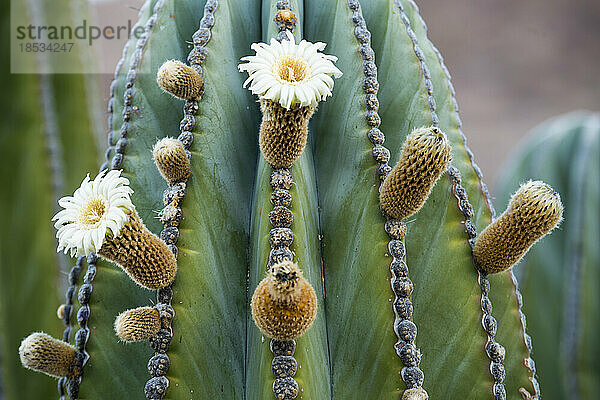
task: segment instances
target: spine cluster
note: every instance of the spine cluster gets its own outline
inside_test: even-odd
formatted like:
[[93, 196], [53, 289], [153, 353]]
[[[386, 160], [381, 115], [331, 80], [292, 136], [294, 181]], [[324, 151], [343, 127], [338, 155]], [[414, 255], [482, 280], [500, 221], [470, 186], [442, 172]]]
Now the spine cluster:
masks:
[[120, 339], [126, 342], [132, 342], [151, 339], [150, 338], [157, 334], [161, 327], [160, 313], [156, 308], [150, 307], [139, 307], [139, 308], [128, 310], [122, 313], [116, 318], [114, 327], [117, 335]]
[[38, 333], [33, 333], [23, 340], [19, 349], [20, 358], [23, 365], [27, 368], [44, 373], [55, 378], [60, 378], [64, 377], [71, 378], [76, 376], [78, 368], [76, 361], [76, 349], [71, 345], [39, 331]]
[[190, 174], [190, 162], [191, 154], [185, 148], [180, 140], [172, 138], [163, 138], [157, 142], [152, 151], [154, 161], [158, 170], [169, 185], [179, 182], [185, 182]]

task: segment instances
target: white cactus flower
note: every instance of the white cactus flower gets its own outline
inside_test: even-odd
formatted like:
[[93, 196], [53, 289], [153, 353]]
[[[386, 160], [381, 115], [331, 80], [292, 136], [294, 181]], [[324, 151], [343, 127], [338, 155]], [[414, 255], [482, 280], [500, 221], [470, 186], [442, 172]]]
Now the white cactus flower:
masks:
[[98, 252], [104, 243], [107, 234], [117, 237], [124, 225], [128, 222], [130, 213], [136, 210], [129, 196], [134, 192], [129, 186], [129, 180], [121, 176], [121, 171], [117, 170], [100, 172], [92, 182], [88, 174], [73, 196], [62, 197], [58, 202], [64, 209], [58, 212], [53, 218], [57, 232], [58, 246], [57, 251], [70, 251], [71, 256], [87, 255], [93, 252]]
[[302, 40], [299, 44], [295, 44], [294, 36], [287, 30], [286, 32], [288, 39], [280, 42], [272, 38], [270, 44], [262, 43], [255, 43], [250, 46], [257, 55], [244, 57], [240, 60], [248, 62], [238, 66], [240, 72], [248, 71], [249, 77], [244, 83], [244, 88], [248, 85], [253, 94], [259, 95], [261, 99], [267, 99], [280, 103], [282, 107], [289, 109], [296, 106], [304, 107], [305, 106], [316, 107], [319, 101], [325, 100], [327, 96], [331, 96], [334, 83], [332, 76], [336, 78], [342, 77], [342, 72], [332, 63], [338, 60], [336, 56], [319, 53], [325, 48], [326, 44], [321, 42], [313, 43]]

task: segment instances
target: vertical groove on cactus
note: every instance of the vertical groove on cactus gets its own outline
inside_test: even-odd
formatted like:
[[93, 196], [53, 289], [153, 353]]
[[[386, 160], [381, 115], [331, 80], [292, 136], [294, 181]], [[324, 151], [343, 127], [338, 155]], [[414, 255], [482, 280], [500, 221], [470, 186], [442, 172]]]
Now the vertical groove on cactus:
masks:
[[[482, 291], [481, 301], [483, 314], [482, 321], [482, 325], [488, 336], [488, 342], [486, 346], [486, 351], [490, 359], [490, 371], [494, 380], [492, 391], [496, 399], [506, 399], [506, 390], [504, 386], [505, 370], [502, 364], [504, 356], [504, 349], [502, 346], [502, 357], [496, 357], [493, 352], [488, 349], [492, 348], [495, 349], [498, 344], [494, 339], [497, 328], [497, 321], [491, 316], [492, 304], [488, 297], [489, 289], [489, 281], [486, 275], [477, 270], [479, 284]], [[393, 0], [400, 13], [400, 18], [406, 27], [407, 33], [413, 43], [416, 56], [421, 66], [421, 70], [428, 96], [428, 104], [434, 126], [439, 126], [439, 120], [436, 111], [436, 104], [433, 94], [433, 86], [429, 70], [426, 65], [424, 52], [419, 47], [416, 35], [411, 26], [411, 22], [405, 12], [402, 3], [398, 0]], [[465, 228], [467, 233], [470, 238], [469, 243], [472, 248], [473, 240], [476, 235], [476, 231], [469, 230], [472, 225], [467, 226], [467, 223], [473, 215], [473, 207], [469, 202], [466, 192], [461, 184], [460, 171], [451, 165], [448, 170], [448, 176], [452, 183], [454, 193], [459, 192], [462, 196], [456, 196], [458, 201], [458, 206], [465, 216]]]
[[[110, 85], [109, 99], [107, 109], [108, 115], [107, 120], [108, 124], [107, 143], [107, 147], [105, 153], [105, 160], [99, 169], [102, 171], [110, 167], [111, 159], [111, 155], [117, 144], [121, 147], [126, 146], [126, 140], [113, 142], [113, 122], [115, 122], [114, 114], [117, 92], [121, 88], [119, 85], [120, 77], [123, 66], [125, 63], [128, 55], [130, 55], [130, 47], [133, 42], [131, 41], [127, 41], [123, 49], [121, 57], [116, 65], [113, 79]], [[137, 15], [139, 19], [133, 27], [134, 32], [141, 24], [145, 25], [143, 17], [150, 3], [146, 2]]]
[[[137, 107], [133, 105], [134, 87], [138, 72], [138, 68], [144, 54], [145, 47], [153, 28], [156, 23], [158, 14], [166, 0], [158, 0], [144, 24], [143, 13], [151, 10], [146, 10], [147, 5], [140, 10], [140, 20], [136, 23], [136, 27], [143, 25], [144, 31], [130, 55], [129, 40], [123, 51], [122, 57], [119, 61], [115, 70], [114, 78], [110, 90], [110, 99], [108, 105], [108, 115], [109, 130], [107, 143], [108, 147], [105, 153], [106, 160], [100, 168], [100, 171], [108, 170], [121, 169], [125, 152], [128, 142], [127, 136], [129, 132], [131, 116], [137, 111]], [[82, 329], [75, 335], [76, 348], [82, 347], [85, 351], [85, 345], [89, 339], [90, 329], [86, 326], [90, 315], [89, 301], [92, 288], [92, 283], [97, 271], [96, 265], [97, 257], [95, 253], [90, 253], [87, 258], [88, 264], [88, 270], [84, 278], [84, 284], [80, 287], [79, 296], [81, 307], [78, 313], [78, 320]], [[124, 84], [125, 89], [122, 97], [124, 105], [120, 127], [120, 136], [116, 143], [113, 133], [115, 95], [117, 88], [118, 78], [128, 55], [131, 57], [129, 66]], [[91, 357], [86, 351], [86, 361]], [[75, 399], [78, 395], [70, 396]], [[110, 158], [114, 149], [114, 155]]]
[[[484, 181], [483, 173], [477, 164], [473, 153], [467, 144], [467, 139], [462, 129], [462, 121], [460, 117], [458, 103], [456, 99], [456, 93], [451, 79], [451, 75], [438, 48], [430, 42], [430, 45], [437, 59], [444, 74], [450, 94], [458, 132], [463, 142], [464, 148], [469, 158], [470, 163], [478, 178], [478, 182], [484, 197], [485, 202], [491, 213], [492, 218], [495, 218], [495, 211], [489, 190]], [[540, 397], [541, 393], [539, 384], [536, 378], [536, 370], [535, 363], [531, 355], [533, 351], [532, 340], [531, 336], [526, 332], [526, 317], [523, 311], [523, 300], [519, 289], [518, 282], [513, 270], [511, 269], [509, 273], [511, 281], [514, 287], [522, 329], [523, 336], [523, 340], [526, 346], [528, 354], [524, 361], [525, 365], [529, 372], [529, 380], [531, 381], [533, 389], [533, 397]], [[408, 2], [415, 11], [418, 19], [426, 34], [427, 32], [427, 25], [419, 12], [419, 8], [414, 0], [408, 0]]]
[[[93, 289], [92, 283], [96, 273], [96, 267], [97, 257], [95, 253], [90, 253], [87, 257], [87, 270], [84, 276], [83, 283], [80, 287], [78, 293], [78, 299], [80, 307], [77, 313], [77, 319], [80, 329], [76, 332], [75, 337], [76, 358], [81, 361], [81, 366], [75, 375], [67, 380], [66, 385], [67, 392], [72, 400], [78, 398], [79, 390], [81, 383], [84, 368], [90, 358], [90, 356], [86, 349], [86, 345], [90, 336], [90, 329], [88, 325], [90, 314], [89, 300]], [[59, 391], [61, 391], [61, 387], [59, 384]]]
[[[460, 167], [469, 165], [475, 173], [477, 179], [469, 175], [466, 179], [467, 189], [474, 190], [476, 184], [483, 195], [484, 204], [490, 212], [493, 218], [495, 213], [488, 189], [483, 179], [482, 172], [475, 162], [473, 153], [467, 145], [467, 141], [462, 129], [462, 124], [458, 111], [458, 106], [455, 96], [455, 92], [449, 72], [438, 49], [427, 38], [427, 27], [418, 11], [418, 7], [413, 0], [405, 0], [410, 5], [407, 9], [417, 31], [417, 36], [425, 38], [423, 43], [425, 52], [433, 61], [433, 70], [437, 68], [440, 72], [434, 78], [442, 90], [436, 92], [445, 111], [445, 124], [449, 124], [448, 128], [457, 133], [460, 138], [460, 142], [454, 142], [454, 146], [460, 146], [468, 156], [467, 165], [463, 160], [459, 160]], [[539, 395], [539, 385], [535, 377], [535, 364], [531, 358], [532, 348], [531, 337], [525, 332], [526, 323], [525, 316], [522, 311], [522, 297], [519, 291], [516, 278], [511, 270], [507, 273], [509, 280], [495, 278], [504, 289], [514, 291], [517, 302], [517, 307], [522, 343], [527, 354], [524, 358], [524, 366], [526, 367], [534, 397]], [[488, 217], [486, 210], [482, 209], [480, 204], [476, 204], [477, 225], [486, 226]], [[513, 357], [510, 362], [517, 376], [516, 368], [518, 359]], [[503, 331], [503, 337], [510, 337], [511, 331]], [[518, 389], [521, 394], [526, 389], [522, 387]], [[519, 385], [523, 385], [523, 380], [515, 379], [520, 381]]]
[[[159, 214], [159, 218], [163, 224], [161, 236], [177, 258], [178, 250], [176, 244], [179, 237], [179, 225], [183, 217], [182, 208], [182, 203], [186, 193], [186, 184], [190, 175], [191, 147], [194, 138], [192, 132], [196, 124], [195, 116], [199, 108], [199, 102], [204, 86], [202, 78], [202, 65], [207, 53], [206, 46], [211, 36], [211, 30], [215, 19], [214, 14], [218, 6], [218, 1], [212, 0], [205, 5], [204, 14], [198, 30], [192, 35], [194, 46], [188, 57], [189, 67], [178, 61], [182, 69], [189, 68], [190, 72], [186, 72], [197, 78], [197, 82], [187, 82], [187, 86], [197, 84], [196, 88], [177, 86], [177, 90], [187, 93], [193, 91], [192, 95], [184, 96], [186, 100], [183, 109], [183, 117], [180, 123], [180, 134], [178, 139], [163, 139], [160, 143], [165, 143], [171, 144], [157, 154], [158, 143], [154, 148], [153, 153], [156, 165], [169, 186], [165, 191], [163, 197], [164, 208]], [[175, 312], [171, 305], [173, 293], [172, 284], [167, 287], [157, 291], [157, 303], [155, 307], [159, 310], [162, 328], [150, 341], [151, 346], [156, 353], [150, 359], [148, 363], [148, 371], [152, 377], [146, 382], [144, 390], [147, 399], [162, 399], [166, 394], [169, 383], [167, 376], [170, 364], [170, 357], [166, 354], [173, 336], [172, 322]], [[159, 69], [158, 75], [162, 74]]]
[[[505, 355], [505, 350], [503, 346], [496, 342], [495, 338], [497, 327], [497, 321], [492, 315], [492, 303], [489, 297], [490, 283], [485, 272], [477, 269], [478, 278], [478, 282], [481, 289], [481, 298], [480, 303], [483, 316], [481, 322], [483, 328], [487, 335], [488, 339], [485, 348], [486, 353], [490, 359], [490, 371], [494, 380], [494, 384], [492, 388], [493, 393], [496, 399], [506, 399], [506, 391], [503, 383], [505, 376], [505, 369], [503, 363]], [[468, 201], [468, 196], [465, 189], [461, 186], [461, 179], [460, 172], [455, 167], [451, 167], [448, 172], [453, 185], [453, 192], [458, 201], [459, 207], [465, 218], [465, 232], [467, 233], [469, 245], [473, 247], [477, 233], [476, 228], [471, 219], [474, 215], [472, 207]]]
[[[255, 287], [261, 288], [266, 266], [280, 259], [297, 258], [306, 281], [312, 283], [318, 310], [312, 327], [301, 336], [293, 335], [292, 340], [274, 340], [269, 343], [257, 325], [250, 319], [247, 334], [248, 351], [247, 355], [246, 398], [329, 398], [330, 374], [326, 342], [327, 334], [323, 309], [322, 266], [319, 253], [318, 208], [311, 145], [301, 146], [296, 141], [293, 152], [299, 157], [292, 167], [293, 175], [288, 170], [276, 169], [277, 165], [269, 165], [269, 158], [264, 154], [259, 158], [252, 221], [251, 261], [249, 279], [250, 295]], [[262, 42], [271, 43], [281, 40], [288, 54], [299, 47], [320, 55], [318, 60], [313, 60], [323, 73], [338, 71], [332, 64], [333, 60], [319, 54], [324, 44], [309, 43], [297, 44], [303, 36], [303, 2], [283, 0], [264, 2], [262, 9], [263, 35]], [[321, 80], [323, 92], [319, 93], [308, 81], [301, 84], [307, 91], [294, 90], [291, 95], [272, 96], [286, 109], [279, 113], [282, 117], [278, 123], [295, 124], [300, 121], [289, 119], [299, 107], [314, 107], [332, 88], [331, 81]], [[277, 65], [288, 65], [294, 75], [285, 75], [285, 70], [277, 69], [279, 77], [289, 82], [292, 78], [301, 77], [302, 68], [294, 68], [308, 62], [308, 52], [298, 57], [282, 57], [276, 60]], [[292, 312], [299, 304], [289, 304], [286, 313]], [[248, 302], [254, 311], [256, 303]], [[293, 217], [293, 232], [288, 229], [292, 222]], [[288, 85], [280, 85], [281, 92]], [[245, 70], [244, 64], [240, 64], [240, 70]], [[271, 50], [279, 44], [271, 44]], [[269, 82], [272, 88], [276, 82]], [[293, 28], [294, 36], [288, 28]], [[288, 132], [291, 127], [284, 127]]]
[[[581, 335], [579, 331], [581, 327], [580, 306], [580, 294], [583, 280], [582, 269], [583, 258], [582, 256], [583, 238], [569, 238], [569, 244], [570, 250], [567, 265], [568, 271], [566, 275], [569, 280], [564, 298], [566, 299], [563, 309], [563, 322], [560, 347], [566, 365], [565, 372], [566, 393], [569, 393], [569, 398], [575, 400], [581, 399], [581, 390], [579, 382], [579, 372], [582, 368], [577, 364], [580, 350]], [[573, 226], [583, 226], [584, 219], [590, 217], [585, 214], [585, 191], [589, 190], [585, 182], [589, 178], [588, 171], [591, 155], [593, 155], [594, 131], [598, 133], [598, 119], [591, 118], [586, 124], [591, 132], [587, 132], [582, 141], [573, 166], [575, 171], [571, 174], [573, 178], [572, 186], [574, 202], [569, 203], [569, 223]], [[572, 231], [577, 231], [571, 227]]]
[[[459, 135], [460, 135], [466, 152], [473, 168], [479, 179], [479, 184], [484, 195], [485, 200], [493, 215], [495, 214], [488, 188], [484, 181], [482, 171], [475, 161], [473, 153], [467, 145], [467, 139], [462, 130], [462, 120], [460, 119], [458, 103], [456, 99], [456, 94], [454, 86], [452, 85], [450, 73], [444, 62], [442, 55], [438, 49], [430, 42], [431, 47], [439, 62], [447, 83], [451, 95], [451, 99], [454, 110], [454, 116], [456, 120]], [[415, 10], [417, 17], [426, 34], [427, 32], [427, 25], [419, 12], [419, 8], [414, 0], [407, 0], [411, 7]]]
[[[452, 104], [454, 108], [454, 114], [459, 134], [462, 139], [464, 147], [473, 168], [478, 177], [479, 185], [483, 194], [485, 202], [491, 213], [493, 219], [497, 215], [487, 186], [483, 178], [483, 173], [475, 161], [475, 156], [467, 144], [467, 138], [462, 129], [462, 121], [460, 117], [456, 94], [450, 73], [445, 63], [441, 52], [431, 42], [431, 47], [439, 62], [446, 79], [452, 100]], [[524, 362], [529, 372], [529, 379], [532, 385], [534, 398], [541, 396], [540, 386], [536, 378], [536, 374], [535, 363], [531, 355], [533, 351], [532, 338], [526, 331], [527, 321], [523, 309], [523, 297], [520, 292], [518, 282], [513, 270], [509, 271], [511, 281], [514, 285], [515, 295], [517, 298], [517, 302], [519, 317], [523, 331], [523, 340], [527, 349], [528, 355]], [[408, 0], [409, 4], [413, 7], [424, 30], [427, 32], [427, 26], [423, 18], [419, 12], [419, 6], [412, 0]]]
[[[144, 28], [144, 32], [138, 41], [130, 62], [125, 85], [126, 88], [123, 97], [124, 104], [122, 118], [123, 122], [121, 126], [120, 137], [115, 146], [115, 153], [110, 164], [110, 169], [121, 169], [127, 144], [127, 137], [130, 127], [130, 121], [137, 108], [133, 105], [134, 87], [138, 72], [138, 68], [145, 50], [146, 44], [155, 25], [160, 11], [166, 0], [158, 0], [153, 9], [153, 13], [146, 22]], [[107, 157], [110, 151], [107, 150]], [[117, 69], [115, 74], [119, 74]]]
[[[393, 328], [398, 340], [394, 346], [397, 354], [404, 365], [401, 371], [400, 376], [409, 389], [423, 390], [424, 373], [419, 367], [422, 352], [415, 346], [417, 328], [412, 319], [413, 306], [410, 298], [413, 290], [413, 283], [408, 276], [408, 268], [404, 260], [404, 237], [406, 233], [406, 225], [401, 221], [394, 219], [384, 212], [387, 221], [384, 227], [389, 236], [388, 250], [393, 257], [389, 267], [392, 274], [390, 284], [395, 297], [392, 308], [395, 316]], [[367, 135], [373, 145], [372, 154], [377, 165], [376, 172], [379, 179], [379, 191], [381, 191], [385, 181], [392, 170], [388, 163], [390, 156], [390, 151], [384, 146], [385, 136], [380, 130], [381, 118], [378, 113], [379, 103], [377, 96], [379, 85], [377, 78], [377, 68], [375, 62], [375, 53], [370, 46], [371, 34], [367, 27], [358, 2], [349, 0], [347, 4], [352, 12], [352, 21], [355, 27], [354, 34], [360, 45], [359, 51], [363, 60], [363, 73], [365, 77], [363, 82], [366, 110], [365, 119], [370, 128]], [[436, 113], [432, 109], [432, 117]]]
[[[63, 341], [69, 344], [72, 328], [71, 317], [74, 309], [73, 298], [77, 289], [77, 285], [85, 257], [83, 256], [78, 257], [75, 265], [71, 269], [68, 276], [68, 281], [69, 285], [65, 295], [65, 303], [60, 306], [58, 310], [58, 317], [63, 320], [65, 327], [63, 334]], [[59, 400], [64, 400], [66, 386], [67, 380], [65, 376], [58, 381]]]

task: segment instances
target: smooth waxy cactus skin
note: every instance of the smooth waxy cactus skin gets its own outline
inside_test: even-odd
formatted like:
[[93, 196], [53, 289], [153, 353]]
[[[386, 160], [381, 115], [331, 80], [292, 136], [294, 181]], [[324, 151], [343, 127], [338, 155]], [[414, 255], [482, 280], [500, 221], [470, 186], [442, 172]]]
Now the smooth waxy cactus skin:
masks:
[[25, 367], [33, 370], [42, 372], [50, 376], [57, 378], [73, 376], [74, 371], [75, 355], [76, 351], [74, 347], [47, 334], [38, 332], [30, 335], [22, 341], [19, 351], [21, 362]]
[[555, 228], [562, 219], [563, 207], [558, 194], [551, 187], [540, 181], [531, 181], [523, 185], [519, 189], [513, 196], [506, 211], [483, 231], [476, 240], [473, 252], [480, 268], [489, 273], [496, 273], [506, 270], [520, 260], [530, 247], [538, 240]]
[[[150, 152], [157, 138], [176, 135], [180, 124], [193, 134], [191, 173], [182, 214], [178, 275], [174, 285], [174, 337], [168, 353], [171, 362], [167, 398], [269, 398], [272, 394], [273, 375], [269, 345], [251, 321], [247, 288], [255, 287], [263, 276], [269, 253], [267, 238], [270, 189], [268, 179], [270, 169], [257, 152], [260, 111], [254, 98], [240, 87], [244, 78], [237, 71], [235, 61], [247, 54], [251, 43], [270, 39], [277, 2], [219, 2], [214, 21], [205, 21], [202, 30], [211, 25], [208, 44], [203, 74], [206, 86], [195, 121], [181, 121], [182, 102], [161, 93], [152, 74], [139, 74], [130, 91], [126, 85], [127, 67], [117, 77], [111, 144], [122, 154], [121, 164], [135, 191], [133, 201], [152, 233], [161, 229], [155, 213], [163, 207], [164, 180], [155, 169]], [[328, 43], [328, 53], [339, 55], [344, 78], [337, 81], [334, 93], [313, 117], [312, 142], [293, 166], [292, 202], [294, 241], [292, 249], [315, 290], [317, 303], [324, 304], [311, 329], [297, 340], [296, 356], [299, 367], [296, 375], [303, 398], [366, 399], [398, 399], [405, 388], [398, 375], [401, 365], [394, 351], [386, 237], [379, 208], [378, 184], [368, 132], [379, 121], [376, 113], [365, 114], [365, 105], [378, 105], [366, 90], [379, 92], [382, 126], [390, 153], [379, 152], [377, 157], [398, 159], [402, 141], [414, 126], [431, 126], [432, 122], [422, 69], [394, 2], [363, 2], [364, 12], [377, 58], [365, 67], [353, 20], [361, 16], [357, 2], [307, 2], [303, 5], [292, 1], [298, 20], [295, 35]], [[413, 297], [426, 380], [431, 397], [486, 398], [490, 396], [489, 363], [483, 349], [486, 341], [480, 331], [480, 312], [473, 296], [478, 290], [461, 214], [444, 175], [407, 231], [407, 256], [415, 286]], [[87, 343], [92, 361], [85, 370], [81, 397], [98, 398], [122, 397], [141, 398], [147, 377], [146, 364], [150, 351], [145, 343], [117, 347], [112, 325], [116, 315], [125, 308], [147, 304], [151, 293], [132, 284], [121, 271], [106, 263], [99, 264], [91, 305], [95, 329]], [[185, 60], [202, 14], [201, 2], [165, 1], [142, 53], [139, 70], [157, 71], [164, 59]], [[433, 57], [428, 59], [441, 125], [453, 146], [453, 161], [461, 171], [479, 228], [489, 224], [489, 213], [476, 176], [457, 133], [447, 83]], [[493, 283], [494, 308], [507, 351], [507, 389], [511, 397], [526, 383], [519, 323], [508, 277], [500, 274]], [[426, 39], [406, 2], [407, 15], [423, 44]], [[136, 107], [128, 122], [121, 118], [124, 107]], [[365, 81], [365, 69], [371, 76], [378, 69], [379, 82]], [[137, 44], [133, 42], [126, 56], [129, 62]], [[457, 339], [459, 334], [472, 339], [467, 343]], [[357, 30], [363, 40], [370, 34]], [[122, 379], [110, 380], [117, 373]]]

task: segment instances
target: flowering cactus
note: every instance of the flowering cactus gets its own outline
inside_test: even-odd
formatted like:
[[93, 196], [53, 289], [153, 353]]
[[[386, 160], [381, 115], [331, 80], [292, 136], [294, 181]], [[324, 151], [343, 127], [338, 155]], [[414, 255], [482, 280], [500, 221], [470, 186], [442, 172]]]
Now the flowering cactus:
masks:
[[[116, 72], [109, 104], [109, 151], [96, 180], [127, 179], [127, 201], [117, 199], [115, 215], [108, 195], [81, 210], [95, 210], [86, 221], [64, 210], [56, 215], [61, 249], [73, 248], [80, 256], [69, 274], [69, 290], [62, 314], [67, 324], [64, 339], [74, 342], [73, 372], [61, 377], [58, 390], [74, 398], [222, 399], [317, 399], [538, 398], [539, 390], [515, 279], [510, 271], [488, 275], [471, 253], [478, 233], [492, 222], [493, 209], [480, 173], [462, 133], [450, 78], [440, 56], [429, 40], [415, 4], [409, 0], [382, 1], [220, 1], [159, 0], [147, 2], [139, 15], [145, 34], [129, 41]], [[74, 233], [70, 224], [102, 225], [102, 233]], [[79, 328], [70, 336], [72, 319], [76, 314]], [[120, 221], [103, 221], [105, 209]], [[79, 305], [71, 303], [76, 289]], [[122, 343], [148, 338], [148, 342]]]

